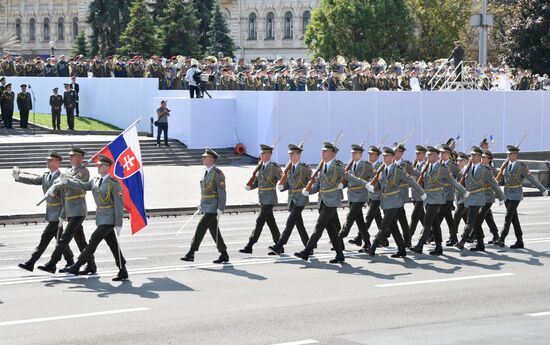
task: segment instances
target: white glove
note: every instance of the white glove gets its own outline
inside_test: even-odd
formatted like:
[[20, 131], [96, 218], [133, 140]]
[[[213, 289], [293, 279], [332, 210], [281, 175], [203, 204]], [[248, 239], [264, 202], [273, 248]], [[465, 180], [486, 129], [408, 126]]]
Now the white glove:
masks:
[[248, 185], [244, 185], [246, 186], [244, 187], [246, 191], [250, 191], [251, 189], [252, 188]]
[[55, 184], [53, 185], [46, 191], [45, 195], [46, 197], [50, 197], [54, 196], [55, 192]]
[[541, 194], [544, 196], [548, 196], [548, 190], [546, 190]]
[[503, 200], [499, 200], [499, 207], [500, 207], [504, 205], [504, 201]]
[[424, 201], [427, 199], [427, 194], [425, 193], [420, 196], [423, 202]]
[[464, 195], [464, 196], [462, 197], [467, 198], [470, 196], [470, 192], [467, 191]]
[[217, 209], [217, 216], [220, 217], [223, 213], [223, 211], [219, 209]]
[[20, 172], [20, 168], [18, 166], [14, 166], [12, 170], [12, 175], [15, 180], [18, 180]]
[[303, 189], [302, 194], [307, 197], [308, 196], [310, 195], [308, 191], [305, 189]]
[[341, 190], [341, 189], [345, 188], [344, 187], [342, 183], [339, 183], [337, 187], [337, 189]]
[[369, 192], [374, 193], [374, 186], [373, 186], [369, 183], [367, 183], [365, 187]]
[[115, 226], [114, 229], [117, 235], [117, 237], [120, 236], [121, 230], [122, 230], [122, 226]]
[[60, 183], [64, 185], [65, 183], [66, 185], [69, 179], [66, 175], [61, 175], [60, 178]]
[[278, 184], [277, 187], [278, 190], [281, 191], [283, 190], [284, 186], [280, 184]]

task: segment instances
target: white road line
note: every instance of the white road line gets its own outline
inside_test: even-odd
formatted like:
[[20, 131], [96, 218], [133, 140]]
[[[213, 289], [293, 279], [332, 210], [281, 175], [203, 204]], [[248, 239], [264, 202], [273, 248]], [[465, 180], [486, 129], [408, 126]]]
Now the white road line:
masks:
[[525, 315], [535, 317], [546, 316], [550, 316], [550, 311], [546, 311], [548, 312], [544, 312], [534, 313], [527, 314]]
[[144, 311], [151, 310], [148, 308], [141, 307], [143, 308], [122, 309], [107, 311], [78, 314], [66, 315], [61, 316], [49, 317], [30, 319], [19, 320], [0, 322], [0, 326], [8, 326], [25, 324], [41, 322], [53, 321], [71, 319], [98, 316], [126, 313]]
[[320, 343], [319, 341], [310, 339], [311, 340], [304, 340], [291, 342], [275, 344], [273, 345], [300, 345], [315, 344]]
[[516, 273], [499, 273], [501, 274], [482, 275], [451, 278], [436, 279], [430, 280], [417, 281], [407, 282], [396, 283], [384, 284], [378, 284], [373, 286], [378, 287], [389, 287], [402, 286], [417, 285], [434, 283], [438, 283], [458, 281], [469, 280], [489, 278], [503, 277], [508, 276], [512, 276]]

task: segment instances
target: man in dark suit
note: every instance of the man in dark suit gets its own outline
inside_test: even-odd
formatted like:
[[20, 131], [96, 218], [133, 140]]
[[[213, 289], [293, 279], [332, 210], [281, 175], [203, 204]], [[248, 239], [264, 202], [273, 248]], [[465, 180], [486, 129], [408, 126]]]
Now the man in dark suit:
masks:
[[461, 45], [460, 41], [455, 41], [455, 47], [453, 50], [451, 55], [448, 60], [450, 61], [452, 58], [455, 67], [457, 76], [458, 76], [457, 81], [461, 82], [462, 80], [462, 66], [458, 65], [463, 61], [465, 53], [465, 52]]
[[31, 95], [26, 91], [27, 85], [22, 83], [21, 88], [21, 92], [17, 96], [17, 103], [20, 115], [20, 128], [28, 128], [28, 123], [29, 113], [32, 108], [32, 102]]
[[4, 128], [8, 129], [12, 129], [12, 122], [14, 107], [14, 100], [15, 96], [11, 89], [12, 85], [13, 84], [9, 83], [5, 87], [5, 88], [0, 98], [0, 106], [2, 114], [4, 124]]
[[72, 76], [71, 79], [71, 88], [74, 92], [76, 96], [76, 102], [75, 113], [76, 117], [79, 117], [79, 85], [76, 81], [76, 76]]

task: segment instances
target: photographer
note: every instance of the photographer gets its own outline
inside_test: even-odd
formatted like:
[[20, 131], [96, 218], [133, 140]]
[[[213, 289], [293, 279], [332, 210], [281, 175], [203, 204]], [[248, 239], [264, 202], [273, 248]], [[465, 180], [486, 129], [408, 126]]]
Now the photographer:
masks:
[[198, 85], [200, 84], [200, 76], [201, 72], [199, 68], [198, 67], [196, 62], [193, 62], [191, 68], [187, 71], [185, 79], [187, 81], [189, 86], [190, 98], [195, 98], [195, 92], [197, 97], [198, 98], [202, 98], [201, 93]]
[[157, 147], [161, 146], [160, 145], [161, 132], [164, 132], [164, 138], [165, 146], [170, 146], [168, 142], [168, 118], [170, 115], [170, 110], [166, 106], [166, 100], [161, 100], [160, 106], [157, 110], [157, 127], [158, 125], [157, 132]]

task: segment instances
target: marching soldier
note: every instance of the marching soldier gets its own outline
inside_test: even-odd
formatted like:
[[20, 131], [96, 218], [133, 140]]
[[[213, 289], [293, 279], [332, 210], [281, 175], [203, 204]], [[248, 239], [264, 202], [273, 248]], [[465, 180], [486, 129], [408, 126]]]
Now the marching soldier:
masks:
[[341, 190], [343, 186], [341, 182], [345, 173], [345, 168], [343, 163], [335, 158], [339, 148], [328, 142], [324, 142], [322, 150], [323, 166], [310, 192], [304, 189], [303, 195], [308, 196], [315, 193], [319, 193], [318, 201], [319, 215], [313, 232], [309, 239], [308, 243], [302, 251], [294, 253], [294, 256], [307, 261], [311, 252], [316, 246], [325, 228], [326, 228], [334, 249], [336, 253], [336, 257], [329, 262], [332, 263], [340, 263], [345, 261], [341, 241], [338, 237], [338, 232], [340, 228], [337, 218], [337, 207], [341, 206], [342, 195]]
[[353, 163], [349, 171], [348, 170], [346, 176], [347, 182], [343, 184], [349, 190], [347, 191], [349, 206], [349, 210], [344, 224], [338, 235], [342, 242], [342, 246], [344, 249], [343, 239], [348, 236], [350, 230], [353, 224], [357, 223], [358, 231], [366, 247], [370, 247], [370, 237], [366, 229], [365, 221], [363, 217], [363, 207], [368, 200], [368, 192], [365, 188], [365, 182], [369, 182], [375, 174], [374, 168], [371, 163], [362, 159], [364, 149], [362, 146], [353, 144], [351, 150]]
[[508, 144], [507, 151], [509, 162], [503, 174], [504, 180], [504, 187], [506, 211], [504, 226], [501, 232], [499, 241], [495, 244], [504, 248], [506, 238], [509, 232], [511, 226], [513, 223], [516, 239], [516, 243], [509, 247], [514, 249], [524, 248], [523, 234], [519, 220], [517, 209], [523, 197], [522, 181], [526, 179], [539, 189], [545, 197], [548, 195], [548, 191], [535, 177], [531, 175], [527, 166], [522, 162], [518, 161], [519, 152], [519, 148]]
[[504, 195], [494, 178], [491, 171], [488, 167], [481, 164], [481, 156], [483, 152], [479, 147], [473, 146], [471, 152], [471, 163], [466, 167], [464, 172], [465, 176], [465, 187], [471, 195], [465, 201], [465, 205], [468, 209], [467, 222], [461, 240], [454, 246], [462, 250], [464, 249], [464, 245], [473, 231], [477, 240], [477, 245], [469, 249], [472, 251], [485, 251], [485, 247], [483, 239], [483, 234], [481, 228], [481, 223], [479, 222], [480, 210], [486, 203], [486, 192], [487, 185], [495, 191], [502, 205], [504, 199]]
[[[406, 160], [402, 158], [406, 149], [404, 144], [399, 144], [394, 148], [395, 160], [394, 164], [403, 168], [405, 173], [411, 176], [415, 176], [415, 172], [410, 161]], [[401, 227], [406, 248], [411, 248], [411, 235], [408, 223], [407, 217], [403, 203], [399, 212], [398, 217], [398, 221]], [[407, 183], [403, 182], [401, 186], [401, 197], [405, 203], [409, 198], [409, 186]]]
[[64, 83], [65, 91], [63, 97], [63, 101], [66, 111], [67, 119], [67, 123], [69, 130], [74, 130], [74, 113], [76, 105], [77, 100], [75, 91], [71, 89], [71, 84]]
[[450, 184], [456, 188], [462, 196], [466, 198], [470, 195], [463, 186], [458, 183], [452, 174], [449, 167], [445, 166], [443, 162], [438, 161], [440, 151], [436, 148], [428, 146], [427, 150], [428, 154], [428, 166], [423, 175], [424, 185], [424, 190], [427, 196], [425, 200], [426, 208], [424, 219], [424, 229], [421, 237], [416, 245], [410, 250], [421, 254], [425, 243], [433, 235], [435, 242], [435, 249], [428, 254], [432, 255], [443, 255], [442, 242], [442, 236], [439, 218], [441, 211], [447, 201], [445, 185]]
[[50, 97], [49, 103], [51, 107], [52, 121], [52, 126], [53, 130], [60, 130], [60, 124], [61, 108], [64, 103], [63, 101], [63, 97], [62, 96], [58, 94], [58, 89], [57, 87], [53, 89], [53, 93]]
[[218, 221], [226, 206], [226, 196], [225, 177], [222, 171], [214, 165], [219, 158], [219, 154], [212, 150], [207, 148], [202, 156], [203, 164], [206, 168], [203, 177], [200, 182], [201, 192], [201, 200], [199, 208], [203, 212], [203, 216], [197, 226], [189, 251], [181, 260], [190, 262], [194, 262], [194, 253], [198, 250], [208, 228], [212, 237], [215, 240], [217, 248], [220, 253], [220, 257], [212, 263], [224, 263], [229, 261], [226, 245], [220, 233]]
[[95, 252], [100, 242], [104, 239], [113, 254], [119, 272], [113, 281], [123, 281], [128, 279], [128, 273], [125, 265], [126, 261], [120, 250], [115, 232], [119, 235], [122, 228], [124, 211], [123, 200], [123, 190], [120, 182], [109, 174], [111, 167], [114, 163], [111, 159], [104, 155], [100, 155], [97, 162], [98, 172], [101, 177], [93, 180], [84, 182], [64, 175], [60, 177], [61, 183], [60, 188], [64, 186], [77, 189], [88, 190], [92, 192], [96, 205], [96, 222], [97, 228], [93, 233], [88, 244], [81, 253], [75, 264], [65, 269], [65, 272], [76, 275], [83, 274], [89, 274], [88, 270], [80, 271], [80, 267], [85, 263], [92, 259]]
[[[410, 231], [411, 237], [414, 235], [417, 226], [419, 222], [420, 222], [424, 228], [424, 220], [425, 214], [424, 203], [420, 196], [420, 194], [413, 190], [412, 193], [412, 199], [414, 207], [411, 217], [411, 222], [409, 227]], [[416, 158], [413, 164], [413, 169], [415, 172], [414, 177], [418, 178], [426, 163], [426, 157], [427, 149], [420, 145], [416, 145]]]
[[385, 147], [383, 151], [384, 163], [384, 168], [381, 173], [378, 183], [373, 187], [369, 182], [366, 186], [370, 193], [376, 190], [381, 190], [381, 206], [384, 211], [384, 215], [381, 227], [372, 244], [365, 252], [371, 257], [375, 255], [376, 248], [388, 239], [390, 232], [398, 246], [398, 252], [390, 257], [395, 258], [406, 257], [405, 242], [398, 229], [397, 224], [397, 220], [404, 204], [404, 200], [402, 190], [404, 184], [413, 188], [420, 194], [423, 201], [427, 198], [426, 194], [420, 185], [411, 177], [406, 172], [402, 165], [394, 163], [395, 151], [389, 147]]
[[[453, 221], [452, 210], [454, 206], [455, 194], [455, 189], [454, 184], [449, 183], [445, 183], [443, 187], [445, 191], [446, 202], [444, 206], [441, 207], [439, 215], [439, 222], [440, 227], [444, 219], [446, 218], [449, 229], [451, 229], [453, 225]], [[455, 180], [460, 176], [460, 170], [455, 162], [451, 158], [454, 151], [448, 144], [442, 144], [441, 147], [441, 158], [443, 167], [448, 167], [451, 173]]]
[[274, 245], [269, 247], [269, 255], [279, 255], [284, 251], [283, 247], [287, 242], [295, 226], [298, 230], [298, 232], [304, 246], [308, 244], [309, 237], [305, 228], [302, 216], [302, 212], [304, 208], [309, 202], [309, 197], [302, 194], [302, 191], [306, 186], [311, 177], [312, 172], [310, 167], [306, 163], [300, 162], [301, 154], [304, 149], [291, 143], [288, 147], [288, 152], [291, 164], [288, 174], [286, 182], [277, 186], [280, 191], [288, 191], [288, 205], [290, 213], [287, 220], [286, 226], [278, 242]]
[[278, 202], [276, 187], [277, 183], [281, 176], [282, 171], [279, 165], [271, 160], [273, 148], [267, 145], [262, 144], [260, 156], [262, 164], [252, 185], [253, 186], [246, 185], [245, 188], [247, 191], [258, 188], [259, 201], [261, 209], [256, 221], [256, 226], [252, 233], [246, 246], [238, 252], [251, 254], [253, 245], [257, 242], [261, 234], [263, 227], [267, 221], [275, 245], [280, 240], [280, 233], [275, 220], [273, 212], [273, 208]]
[[[461, 194], [457, 193], [457, 207], [453, 216], [453, 220], [452, 225], [449, 230], [450, 236], [445, 245], [451, 247], [458, 243], [458, 228], [462, 219], [466, 224], [467, 218], [467, 209], [465, 205], [464, 199]], [[463, 152], [459, 152], [457, 156], [457, 162], [460, 173], [457, 177], [457, 180], [461, 180], [464, 173], [465, 168], [469, 159], [467, 155]]]
[[[45, 219], [48, 223], [41, 236], [40, 242], [32, 254], [30, 259], [25, 262], [18, 265], [21, 268], [33, 272], [34, 266], [46, 249], [51, 241], [55, 237], [58, 242], [62, 232], [62, 222], [60, 218], [62, 210], [62, 205], [60, 192], [57, 192], [53, 195], [48, 197], [46, 201], [46, 210]], [[46, 172], [39, 176], [33, 177], [26, 177], [20, 176], [20, 171], [18, 167], [14, 167], [12, 175], [16, 182], [31, 185], [38, 185], [42, 186], [43, 193], [46, 193], [60, 175], [59, 169], [62, 159], [61, 155], [52, 150], [47, 158], [47, 164], [49, 172]], [[68, 245], [63, 252], [63, 256], [67, 262], [66, 266], [74, 265], [73, 254]]]
[[[481, 227], [484, 221], [486, 221], [493, 236], [492, 241], [489, 241], [489, 245], [499, 241], [498, 240], [499, 238], [498, 229], [494, 223], [494, 220], [492, 217], [491, 207], [495, 201], [495, 194], [489, 185], [485, 185], [486, 189], [485, 193], [486, 199], [486, 204], [481, 208], [479, 222]], [[492, 153], [488, 150], [483, 150], [482, 159], [482, 164], [488, 167], [493, 175], [494, 177], [494, 169], [492, 165], [493, 157]], [[489, 213], [491, 213], [490, 221], [487, 221]], [[493, 222], [491, 225], [491, 218]]]
[[[82, 225], [87, 215], [86, 195], [86, 191], [80, 188], [75, 188], [68, 186], [62, 186], [61, 193], [61, 198], [63, 205], [63, 210], [60, 219], [67, 219], [67, 226], [50, 258], [49, 262], [42, 266], [38, 266], [38, 269], [51, 273], [55, 273], [56, 269], [56, 265], [65, 249], [74, 237], [78, 247], [82, 253], [87, 245]], [[73, 147], [69, 154], [72, 167], [62, 174], [83, 182], [87, 182], [90, 175], [85, 163], [83, 163], [85, 151], [77, 147]], [[93, 256], [88, 259], [87, 267], [81, 274], [95, 274], [97, 270]], [[51, 197], [57, 188], [55, 184], [45, 193]], [[63, 273], [66, 271], [62, 268], [59, 273]]]

